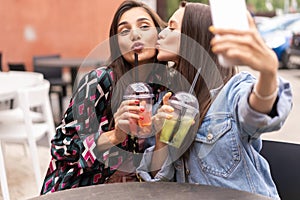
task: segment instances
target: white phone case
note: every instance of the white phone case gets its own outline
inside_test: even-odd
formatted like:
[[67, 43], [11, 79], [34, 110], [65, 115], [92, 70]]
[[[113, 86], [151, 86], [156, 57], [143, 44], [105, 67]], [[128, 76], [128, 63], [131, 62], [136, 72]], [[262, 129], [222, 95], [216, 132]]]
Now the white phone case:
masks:
[[[213, 24], [216, 28], [233, 29], [241, 30], [245, 30], [249, 29], [249, 25], [247, 17], [247, 9], [245, 0], [210, 0], [210, 4]], [[235, 65], [235, 61], [222, 56], [223, 55], [218, 55], [218, 58], [221, 65], [225, 67], [233, 66]]]

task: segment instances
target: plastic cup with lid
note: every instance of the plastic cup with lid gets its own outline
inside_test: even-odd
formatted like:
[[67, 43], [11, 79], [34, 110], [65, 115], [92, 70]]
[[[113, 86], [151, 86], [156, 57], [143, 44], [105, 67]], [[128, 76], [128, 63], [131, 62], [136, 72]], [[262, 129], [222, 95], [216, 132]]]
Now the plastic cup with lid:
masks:
[[125, 93], [123, 97], [125, 100], [139, 100], [139, 104], [140, 108], [142, 108], [140, 112], [138, 112], [140, 118], [139, 120], [135, 120], [131, 119], [130, 123], [129, 130], [130, 133], [138, 136], [139, 137], [145, 137], [149, 136], [150, 133], [151, 135], [151, 131], [152, 119], [151, 121], [152, 113], [153, 95], [151, 87], [146, 83], [140, 82], [129, 84], [125, 91]]
[[170, 113], [173, 117], [170, 119], [166, 119], [164, 122], [160, 137], [160, 141], [161, 141], [177, 148], [180, 147], [189, 130], [191, 126], [194, 122], [196, 117], [199, 112], [199, 106], [197, 98], [193, 95], [189, 93], [185, 92], [179, 92], [172, 96], [169, 101], [170, 105], [174, 108], [174, 112]]

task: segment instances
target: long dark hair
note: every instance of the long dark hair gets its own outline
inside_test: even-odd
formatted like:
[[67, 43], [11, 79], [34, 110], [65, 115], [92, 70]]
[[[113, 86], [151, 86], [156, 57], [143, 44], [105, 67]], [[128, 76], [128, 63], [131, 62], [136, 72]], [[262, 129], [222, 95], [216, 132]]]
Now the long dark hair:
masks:
[[211, 49], [210, 42], [214, 35], [207, 29], [212, 25], [212, 21], [210, 7], [207, 5], [199, 3], [188, 3], [184, 2], [181, 6], [186, 8], [183, 17], [181, 30], [180, 55], [179, 61], [175, 69], [180, 72], [187, 80], [191, 85], [198, 70], [201, 68], [201, 72], [193, 91], [197, 98], [200, 106], [199, 110], [200, 114], [199, 126], [201, 125], [202, 121], [208, 110], [214, 98], [212, 91], [219, 89], [236, 73], [235, 68], [225, 68], [220, 65], [216, 56]]
[[[151, 9], [150, 7], [143, 3], [138, 1], [132, 0], [126, 0], [120, 5], [115, 14], [112, 21], [110, 29], [110, 37], [109, 41], [110, 47], [110, 60], [111, 62], [110, 67], [113, 68], [114, 76], [115, 81], [119, 80], [121, 76], [130, 70], [131, 66], [123, 57], [120, 50], [118, 43], [117, 35], [118, 33], [118, 24], [121, 17], [125, 12], [131, 9], [136, 7], [140, 7], [144, 9], [151, 17], [154, 22], [156, 28], [158, 33], [166, 26], [166, 23], [158, 16], [156, 12]], [[156, 59], [155, 57], [155, 61], [156, 63]]]

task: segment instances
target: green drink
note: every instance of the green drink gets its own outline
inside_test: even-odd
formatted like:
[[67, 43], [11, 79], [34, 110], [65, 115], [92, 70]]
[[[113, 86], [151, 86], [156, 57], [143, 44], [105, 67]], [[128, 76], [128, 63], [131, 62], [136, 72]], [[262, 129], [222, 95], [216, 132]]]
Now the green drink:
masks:
[[178, 131], [175, 134], [173, 138], [171, 143], [169, 144], [171, 145], [178, 148], [180, 147], [184, 139], [187, 134], [190, 127], [193, 123], [193, 121], [194, 119], [189, 116], [185, 116], [181, 119], [180, 124]]
[[[160, 137], [160, 141], [161, 141], [168, 144], [178, 148], [180, 147], [185, 137], [189, 130], [191, 125], [193, 124], [193, 120], [195, 120], [190, 116], [183, 116], [180, 121], [175, 120], [177, 119], [165, 120], [162, 131]], [[178, 131], [174, 130], [174, 129], [176, 125], [177, 122], [179, 126], [177, 130]], [[177, 132], [173, 135], [172, 135], [174, 131], [176, 131]]]
[[177, 120], [176, 119], [173, 119], [169, 120], [165, 120], [162, 131], [160, 137], [160, 141], [164, 142], [165, 143], [169, 143], [170, 139], [171, 136], [174, 128], [177, 122]]
[[183, 92], [179, 92], [172, 96], [169, 101], [169, 105], [173, 107], [174, 111], [170, 113], [173, 117], [170, 119], [165, 119], [163, 127], [161, 131], [160, 141], [177, 148], [180, 148], [185, 138], [188, 133], [191, 126], [194, 122], [195, 117], [199, 112], [199, 108], [198, 101], [196, 97], [189, 93]]

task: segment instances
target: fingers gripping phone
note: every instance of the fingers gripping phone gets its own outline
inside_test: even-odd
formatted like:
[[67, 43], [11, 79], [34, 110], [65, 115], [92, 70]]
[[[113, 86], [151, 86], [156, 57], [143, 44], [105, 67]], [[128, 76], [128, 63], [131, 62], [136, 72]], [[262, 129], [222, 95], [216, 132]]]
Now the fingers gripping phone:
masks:
[[[210, 5], [213, 25], [217, 28], [232, 29], [241, 30], [245, 30], [249, 29], [249, 25], [247, 17], [247, 9], [245, 0], [210, 0]], [[234, 60], [230, 59], [227, 58], [222, 55], [218, 55], [218, 58], [221, 65], [225, 67], [233, 66], [235, 64]]]

